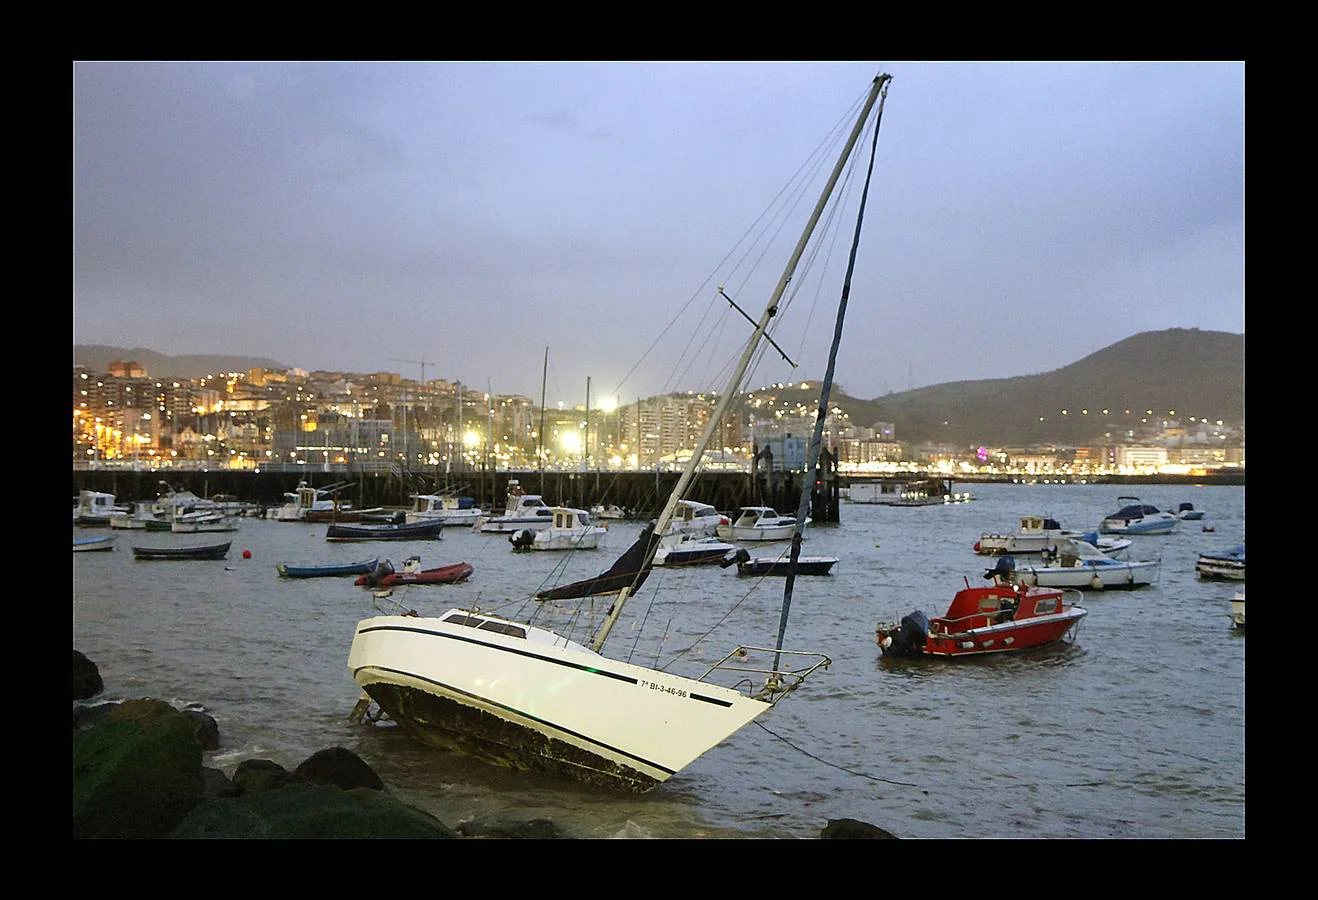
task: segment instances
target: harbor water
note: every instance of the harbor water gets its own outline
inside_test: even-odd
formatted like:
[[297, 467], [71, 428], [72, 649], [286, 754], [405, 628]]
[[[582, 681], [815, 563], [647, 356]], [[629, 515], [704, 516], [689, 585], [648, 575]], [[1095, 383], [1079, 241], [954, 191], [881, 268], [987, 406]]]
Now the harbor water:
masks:
[[[808, 527], [802, 553], [839, 558], [831, 576], [796, 578], [783, 646], [826, 654], [832, 662], [775, 707], [647, 795], [626, 795], [496, 768], [421, 745], [392, 725], [349, 720], [360, 694], [345, 667], [355, 625], [381, 605], [431, 615], [459, 605], [508, 614], [535, 611], [543, 624], [566, 630], [607, 602], [536, 604], [525, 599], [542, 586], [598, 574], [636, 537], [641, 524], [614, 521], [600, 551], [514, 554], [507, 537], [449, 527], [439, 541], [327, 543], [324, 526], [245, 518], [235, 533], [190, 535], [118, 530], [115, 551], [73, 555], [73, 646], [97, 665], [106, 689], [96, 700], [150, 697], [201, 707], [218, 722], [221, 744], [204, 762], [231, 774], [243, 759], [271, 759], [291, 769], [317, 750], [343, 745], [363, 758], [397, 796], [451, 825], [551, 819], [566, 837], [589, 839], [815, 839], [829, 820], [853, 817], [905, 838], [996, 838], [1227, 839], [1245, 837], [1245, 635], [1232, 629], [1228, 609], [1238, 584], [1199, 580], [1195, 558], [1245, 540], [1243, 486], [957, 484], [972, 501], [919, 508], [844, 503], [839, 524]], [[1047, 515], [1071, 530], [1093, 529], [1131, 494], [1166, 511], [1187, 500], [1207, 515], [1202, 521], [1181, 521], [1170, 535], [1135, 537], [1130, 557], [1161, 560], [1155, 584], [1129, 591], [1085, 591], [1079, 602], [1089, 610], [1072, 642], [1014, 655], [955, 661], [884, 659], [874, 629], [915, 609], [940, 615], [958, 588], [981, 583], [994, 561], [972, 551], [981, 533], [1013, 531], [1023, 514]], [[611, 635], [605, 654], [694, 675], [739, 644], [775, 645], [785, 581], [744, 577], [715, 565], [656, 572]], [[281, 579], [276, 563], [308, 565], [382, 557], [398, 565], [415, 553], [427, 568], [466, 560], [476, 571], [465, 585], [398, 587], [386, 601], [345, 578]], [[130, 547], [220, 543], [231, 538], [229, 558], [218, 561], [136, 561]], [[75, 537], [110, 530], [74, 528]]]

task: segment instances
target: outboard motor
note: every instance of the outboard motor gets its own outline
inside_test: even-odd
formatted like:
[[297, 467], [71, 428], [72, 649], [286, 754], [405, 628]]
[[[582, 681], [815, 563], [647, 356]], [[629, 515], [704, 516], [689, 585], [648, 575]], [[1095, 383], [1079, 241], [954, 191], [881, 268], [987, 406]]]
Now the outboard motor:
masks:
[[903, 617], [898, 627], [885, 633], [881, 632], [878, 642], [884, 655], [898, 657], [917, 657], [921, 655], [928, 633], [929, 623], [926, 614], [918, 609]]
[[739, 563], [749, 562], [750, 558], [749, 551], [745, 548], [738, 548], [729, 552], [718, 562], [719, 568], [728, 568]]
[[378, 586], [383, 578], [395, 572], [395, 568], [389, 560], [385, 559], [380, 561], [372, 571], [365, 576], [365, 586], [374, 587]]
[[1002, 555], [996, 562], [995, 566], [984, 574], [984, 578], [994, 580], [999, 580], [1005, 583], [1010, 583], [1013, 579], [1015, 575], [1015, 567], [1014, 558], [1009, 555]]
[[529, 550], [533, 545], [536, 532], [534, 529], [520, 529], [509, 535], [509, 540], [515, 550]]

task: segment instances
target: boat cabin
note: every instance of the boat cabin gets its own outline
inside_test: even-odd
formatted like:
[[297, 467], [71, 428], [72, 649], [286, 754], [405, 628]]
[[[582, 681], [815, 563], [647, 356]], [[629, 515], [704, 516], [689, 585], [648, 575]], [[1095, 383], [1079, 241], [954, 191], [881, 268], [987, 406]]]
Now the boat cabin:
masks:
[[1063, 529], [1056, 520], [1045, 516], [1028, 515], [1020, 518], [1020, 533], [1024, 535], [1041, 534], [1052, 532], [1059, 532]]
[[1027, 588], [996, 580], [992, 585], [981, 587], [968, 587], [957, 592], [946, 614], [930, 619], [930, 633], [952, 634], [1009, 621], [1018, 621], [1059, 612], [1062, 608], [1062, 590], [1053, 588]]

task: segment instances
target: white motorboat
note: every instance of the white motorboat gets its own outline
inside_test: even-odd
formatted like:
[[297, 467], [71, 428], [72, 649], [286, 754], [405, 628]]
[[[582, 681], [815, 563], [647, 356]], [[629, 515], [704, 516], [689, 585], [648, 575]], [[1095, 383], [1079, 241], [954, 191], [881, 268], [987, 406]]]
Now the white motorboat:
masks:
[[85, 527], [110, 526], [112, 517], [128, 514], [132, 509], [124, 505], [116, 505], [114, 493], [83, 490], [79, 492], [78, 503], [74, 515], [74, 524]]
[[514, 550], [565, 551], [598, 549], [608, 531], [607, 527], [595, 524], [592, 520], [589, 513], [582, 509], [567, 507], [551, 507], [551, 521], [546, 527], [521, 529], [510, 534], [509, 540]]
[[1176, 515], [1170, 512], [1162, 511], [1152, 505], [1141, 503], [1138, 497], [1124, 496], [1118, 498], [1118, 503], [1122, 504], [1118, 511], [1105, 517], [1100, 524], [1100, 532], [1104, 534], [1116, 534], [1130, 536], [1167, 534], [1173, 530], [1179, 521]]
[[653, 562], [654, 566], [681, 566], [720, 563], [739, 549], [736, 545], [724, 541], [715, 536], [694, 532], [679, 532], [663, 536], [655, 552]]
[[1242, 586], [1232, 597], [1230, 608], [1232, 625], [1236, 630], [1245, 631], [1245, 587]]
[[1046, 551], [1055, 552], [1060, 541], [1073, 537], [1077, 537], [1094, 545], [1107, 555], [1115, 557], [1130, 547], [1133, 542], [1128, 538], [1106, 536], [1093, 532], [1079, 532], [1063, 529], [1056, 519], [1044, 515], [1028, 515], [1020, 517], [1018, 531], [1003, 533], [985, 532], [972, 548], [980, 555], [996, 556], [1001, 555], [1038, 555]]
[[326, 513], [351, 510], [351, 503], [339, 501], [336, 496], [338, 490], [347, 485], [343, 484], [332, 485], [322, 488], [312, 487], [305, 482], [300, 482], [296, 491], [284, 493], [285, 502], [280, 506], [267, 509], [266, 518], [282, 522], [307, 522], [307, 512]]
[[541, 495], [521, 493], [514, 482], [511, 488], [503, 514], [494, 516], [486, 515], [478, 517], [472, 525], [473, 530], [487, 534], [511, 534], [525, 529], [538, 530], [549, 527], [552, 523], [553, 515], [552, 508], [545, 503]]
[[148, 522], [157, 523], [164, 521], [164, 517], [154, 501], [135, 501], [131, 511], [114, 513], [111, 517], [109, 522], [110, 528], [125, 530], [146, 530]]
[[405, 512], [404, 521], [408, 523], [439, 520], [445, 526], [472, 526], [480, 519], [486, 515], [485, 511], [475, 505], [474, 498], [436, 494], [413, 494], [412, 498], [414, 502], [413, 508]]
[[713, 506], [702, 502], [684, 499], [679, 502], [668, 530], [670, 534], [681, 533], [690, 533], [700, 535], [715, 536], [717, 527], [721, 524], [725, 525], [730, 523], [729, 517], [723, 515]]
[[715, 534], [724, 541], [776, 541], [790, 539], [796, 528], [797, 520], [796, 516], [779, 514], [775, 509], [765, 506], [745, 506], [740, 508], [730, 522], [716, 526]]
[[[538, 625], [471, 609], [451, 609], [437, 616], [375, 614], [358, 622], [348, 657], [348, 672], [364, 694], [353, 715], [364, 721], [373, 705], [413, 737], [436, 747], [465, 752], [507, 767], [567, 777], [597, 785], [642, 792], [664, 782], [795, 691], [808, 676], [832, 663], [826, 655], [782, 648], [791, 591], [785, 591], [775, 647], [743, 644], [689, 677], [665, 668], [651, 668], [605, 656], [602, 652], [629, 599], [647, 581], [658, 537], [664, 535], [735, 399], [740, 395], [758, 349], [764, 344], [789, 284], [800, 281], [797, 263], [818, 258], [807, 253], [814, 231], [826, 209], [872, 114], [881, 112], [889, 75], [876, 78], [808, 222], [715, 403], [688, 462], [656, 520], [603, 576], [533, 595], [545, 601], [617, 593], [587, 644]], [[852, 272], [847, 268], [819, 408], [827, 408]], [[810, 446], [809, 480], [817, 475], [822, 417]], [[873, 118], [870, 170], [877, 150], [878, 114]], [[858, 214], [850, 258], [854, 265], [860, 231]], [[555, 605], [546, 601], [535, 608], [552, 611]], [[736, 602], [745, 601], [745, 589], [738, 587]], [[859, 201], [868, 196], [869, 174]]]
[[[1160, 560], [1144, 560], [1115, 559], [1105, 554], [1092, 544], [1078, 538], [1066, 538], [1059, 541], [1057, 554], [1046, 554], [1043, 563], [1029, 562], [1023, 565], [1017, 564], [1011, 556], [999, 557], [999, 565], [1003, 571], [1015, 567], [1015, 577], [1008, 579], [1027, 586], [1069, 588], [1085, 590], [1129, 589], [1152, 584], [1157, 578], [1160, 568]], [[1002, 574], [1002, 570], [994, 569], [987, 575]]]

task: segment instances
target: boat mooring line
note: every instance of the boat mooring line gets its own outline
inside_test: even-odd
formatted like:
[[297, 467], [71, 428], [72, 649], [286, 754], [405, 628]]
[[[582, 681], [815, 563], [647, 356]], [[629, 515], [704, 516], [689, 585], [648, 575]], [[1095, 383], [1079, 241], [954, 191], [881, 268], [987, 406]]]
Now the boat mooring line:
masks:
[[[753, 722], [767, 733], [791, 747], [798, 752], [826, 765], [859, 777], [899, 786], [918, 787], [918, 785], [884, 778], [857, 771], [825, 760], [820, 757], [805, 750], [768, 728], [760, 722]], [[921, 789], [924, 793], [928, 793], [928, 789]]]

